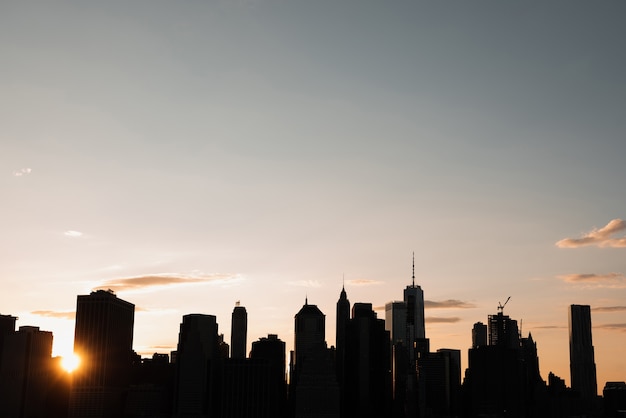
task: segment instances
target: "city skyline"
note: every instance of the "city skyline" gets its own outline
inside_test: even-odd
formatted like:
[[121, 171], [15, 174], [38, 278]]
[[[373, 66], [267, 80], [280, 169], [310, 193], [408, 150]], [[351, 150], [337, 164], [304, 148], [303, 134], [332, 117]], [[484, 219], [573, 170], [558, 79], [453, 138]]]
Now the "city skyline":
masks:
[[626, 362], [619, 349], [626, 344], [626, 213], [624, 157], [626, 153], [626, 58], [624, 51], [626, 3], [540, 0], [511, 5], [498, 2], [417, 2], [240, 0], [179, 4], [160, 2], [35, 2], [3, 4], [0, 16], [0, 190], [3, 196], [0, 277], [0, 314], [18, 316], [17, 326], [35, 326], [54, 333], [53, 355], [68, 355], [73, 348], [76, 295], [107, 288], [136, 305], [134, 349], [143, 355], [174, 350], [182, 317], [194, 313], [216, 316], [224, 340], [230, 342], [231, 315], [237, 300], [247, 309], [247, 346], [271, 332], [293, 349], [293, 320], [306, 298], [326, 315], [326, 341], [334, 346], [336, 303], [343, 285], [351, 303], [370, 303], [382, 320], [386, 303], [403, 300], [403, 289], [411, 284], [411, 256], [415, 253], [415, 282], [425, 294], [425, 333], [433, 349], [460, 349], [465, 370], [473, 323], [485, 322], [510, 295], [504, 311], [536, 342], [543, 380], [551, 370], [569, 384], [568, 311], [571, 304], [590, 305], [599, 391], [606, 381], [626, 381]]

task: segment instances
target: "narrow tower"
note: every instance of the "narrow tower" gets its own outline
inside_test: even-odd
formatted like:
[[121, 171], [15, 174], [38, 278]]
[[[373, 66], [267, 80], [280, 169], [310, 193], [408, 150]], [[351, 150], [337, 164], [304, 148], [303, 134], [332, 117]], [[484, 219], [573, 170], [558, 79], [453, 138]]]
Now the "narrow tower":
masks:
[[415, 284], [415, 273], [414, 254], [413, 252], [412, 275], [412, 284], [404, 289], [404, 301], [407, 306], [407, 319], [406, 323], [407, 329], [407, 335], [406, 342], [410, 345], [418, 339], [425, 339], [424, 302], [424, 295], [420, 286]]
[[597, 395], [597, 390], [596, 369], [594, 357], [594, 348], [592, 342], [592, 333], [590, 309], [590, 305], [571, 305], [569, 313], [569, 337], [570, 359], [571, 385], [572, 389], [578, 391], [583, 399], [590, 400], [594, 399]]
[[241, 359], [246, 358], [247, 332], [247, 310], [237, 301], [232, 314], [231, 331], [231, 358], [236, 358]]

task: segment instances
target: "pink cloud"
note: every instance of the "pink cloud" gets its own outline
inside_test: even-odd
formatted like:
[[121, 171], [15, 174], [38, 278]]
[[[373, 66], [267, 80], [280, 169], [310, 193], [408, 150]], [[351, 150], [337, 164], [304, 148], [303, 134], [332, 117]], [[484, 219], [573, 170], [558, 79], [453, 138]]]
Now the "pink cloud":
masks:
[[590, 273], [576, 274], [570, 274], [558, 276], [558, 278], [568, 283], [593, 286], [593, 287], [626, 288], [626, 278], [625, 274], [612, 272], [613, 273], [601, 274]]
[[575, 248], [593, 245], [601, 247], [626, 248], [626, 237], [612, 237], [617, 233], [626, 229], [626, 221], [619, 219], [613, 219], [605, 226], [599, 229], [596, 228], [579, 238], [566, 238], [559, 241], [554, 245], [560, 248]]
[[75, 319], [75, 311], [60, 311], [42, 310], [38, 310], [36, 311], [32, 311], [31, 314], [39, 316], [56, 318], [72, 320]]

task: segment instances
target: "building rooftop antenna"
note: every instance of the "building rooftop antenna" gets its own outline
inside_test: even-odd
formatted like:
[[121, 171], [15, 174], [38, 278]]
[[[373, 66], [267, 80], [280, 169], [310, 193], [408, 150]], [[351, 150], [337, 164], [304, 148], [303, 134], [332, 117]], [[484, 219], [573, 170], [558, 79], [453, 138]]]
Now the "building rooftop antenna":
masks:
[[413, 258], [412, 265], [412, 286], [415, 287], [415, 260], [414, 253], [413, 251], [413, 255], [412, 260]]

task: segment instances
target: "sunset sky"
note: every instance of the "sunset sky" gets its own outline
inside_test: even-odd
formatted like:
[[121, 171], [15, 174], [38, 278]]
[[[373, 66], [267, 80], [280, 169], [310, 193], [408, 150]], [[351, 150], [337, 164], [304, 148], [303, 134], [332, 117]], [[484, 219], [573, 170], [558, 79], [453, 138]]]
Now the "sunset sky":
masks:
[[34, 325], [54, 333], [54, 355], [68, 355], [72, 350], [76, 296], [105, 287], [136, 306], [134, 349], [144, 355], [175, 350], [182, 316], [189, 313], [213, 314], [230, 343], [230, 316], [237, 300], [248, 309], [248, 343], [273, 332], [293, 348], [293, 318], [307, 298], [326, 314], [326, 340], [335, 345], [335, 305], [344, 282], [350, 302], [370, 302], [378, 309], [391, 300], [401, 300], [403, 288], [410, 283], [413, 251], [416, 281], [424, 290], [430, 347], [462, 349], [465, 370], [472, 325], [496, 313], [498, 304], [511, 297], [504, 311], [537, 341], [543, 379], [552, 371], [569, 382], [568, 305], [591, 304], [599, 392], [607, 381], [626, 381], [626, 157], [626, 1], [525, 1], [219, 0], [53, 1], [0, 1], [0, 256], [0, 313], [19, 316], [18, 325]]

